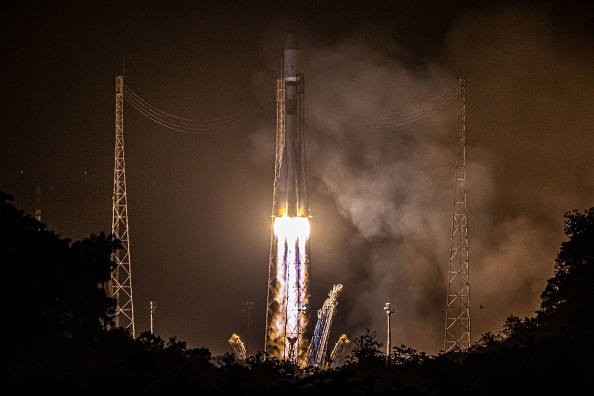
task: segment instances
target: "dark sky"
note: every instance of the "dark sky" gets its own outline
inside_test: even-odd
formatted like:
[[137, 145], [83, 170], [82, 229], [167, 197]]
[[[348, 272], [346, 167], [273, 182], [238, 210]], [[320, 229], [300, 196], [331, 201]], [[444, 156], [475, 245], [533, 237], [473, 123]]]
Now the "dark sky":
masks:
[[[301, 44], [305, 89], [306, 149], [311, 231], [311, 323], [334, 284], [343, 284], [329, 342], [332, 347], [342, 333], [353, 339], [371, 329], [385, 343], [385, 302], [392, 303], [392, 345], [405, 345], [433, 355], [443, 348], [448, 261], [453, 207], [456, 151], [456, 102], [449, 101], [438, 107], [434, 101], [456, 86], [458, 74], [466, 79], [467, 183], [472, 341], [489, 331], [497, 335], [508, 315], [531, 316], [538, 307], [547, 280], [553, 275], [554, 261], [563, 239], [563, 213], [593, 207], [592, 149], [594, 145], [594, 11], [590, 1], [313, 1], [39, 1], [9, 1], [0, 4], [1, 81], [0, 188], [12, 193], [22, 208], [34, 208], [35, 186], [41, 189], [43, 221], [61, 235], [75, 240], [111, 228], [115, 133], [115, 77], [123, 73], [126, 86], [155, 108], [172, 115], [209, 125], [232, 124], [232, 129], [211, 128], [206, 134], [176, 132], [151, 121], [126, 101], [124, 108], [125, 153], [133, 295], [137, 334], [149, 329], [149, 301], [155, 301], [154, 331], [165, 339], [175, 336], [192, 347], [208, 347], [215, 355], [233, 351], [227, 340], [237, 332], [251, 352], [263, 348], [273, 185], [276, 110], [273, 100], [283, 46], [288, 33], [295, 32]], [[236, 115], [252, 111], [268, 100], [270, 104], [259, 116], [242, 120]], [[249, 317], [241, 308], [246, 301], [255, 302]]]

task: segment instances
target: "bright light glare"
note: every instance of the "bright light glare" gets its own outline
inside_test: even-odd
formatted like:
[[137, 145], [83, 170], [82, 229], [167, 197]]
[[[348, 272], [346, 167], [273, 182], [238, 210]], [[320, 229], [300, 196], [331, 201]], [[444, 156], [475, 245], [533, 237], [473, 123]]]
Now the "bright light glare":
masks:
[[279, 286], [275, 298], [280, 307], [273, 318], [275, 337], [282, 338], [283, 358], [299, 352], [295, 350], [294, 341], [302, 337], [301, 331], [307, 326], [307, 319], [303, 312], [303, 306], [307, 305], [306, 280], [306, 244], [309, 238], [310, 226], [308, 217], [288, 217], [285, 212], [282, 217], [276, 217], [274, 224], [274, 232], [277, 239], [277, 280]]

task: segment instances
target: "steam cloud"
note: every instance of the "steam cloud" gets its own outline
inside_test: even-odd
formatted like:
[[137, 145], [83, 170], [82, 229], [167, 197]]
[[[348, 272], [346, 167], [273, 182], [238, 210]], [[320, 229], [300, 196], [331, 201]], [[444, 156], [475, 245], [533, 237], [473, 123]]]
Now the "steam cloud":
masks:
[[554, 260], [563, 239], [563, 213], [574, 209], [583, 210], [592, 206], [591, 158], [593, 114], [592, 46], [553, 22], [548, 12], [504, 7], [497, 10], [472, 12], [451, 29], [440, 60], [421, 68], [409, 68], [400, 60], [406, 57], [396, 43], [381, 39], [379, 44], [355, 37], [332, 46], [319, 45], [302, 37], [306, 79], [307, 168], [312, 225], [312, 291], [319, 307], [335, 283], [344, 284], [333, 323], [331, 344], [342, 332], [351, 338], [361, 336], [368, 329], [377, 332], [379, 341], [385, 343], [386, 318], [382, 308], [386, 302], [392, 303], [392, 346], [404, 345], [432, 354], [443, 348], [448, 264], [453, 205], [456, 152], [456, 100], [449, 101], [431, 116], [408, 124], [402, 120], [457, 85], [455, 62], [460, 59], [460, 75], [466, 78], [467, 183], [472, 343], [487, 331], [498, 334], [507, 316], [531, 316], [538, 307], [547, 280], [553, 275]]

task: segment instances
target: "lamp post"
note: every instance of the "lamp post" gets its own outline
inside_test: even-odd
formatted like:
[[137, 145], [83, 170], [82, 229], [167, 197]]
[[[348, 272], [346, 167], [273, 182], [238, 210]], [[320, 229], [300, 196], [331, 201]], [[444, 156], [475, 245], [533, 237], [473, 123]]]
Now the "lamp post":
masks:
[[250, 344], [250, 313], [254, 306], [254, 302], [248, 301], [247, 302], [243, 302], [243, 304], [242, 311], [246, 313], [247, 313], [247, 343], [246, 356], [249, 356]]
[[153, 300], [149, 302], [150, 306], [150, 331], [151, 335], [154, 335], [153, 318], [154, 312], [156, 308], [156, 304]]
[[390, 316], [393, 312], [391, 308], [391, 304], [390, 303], [386, 303], [384, 307], [384, 310], [386, 314], [387, 320], [387, 342], [386, 355], [388, 359], [391, 351], [391, 331]]

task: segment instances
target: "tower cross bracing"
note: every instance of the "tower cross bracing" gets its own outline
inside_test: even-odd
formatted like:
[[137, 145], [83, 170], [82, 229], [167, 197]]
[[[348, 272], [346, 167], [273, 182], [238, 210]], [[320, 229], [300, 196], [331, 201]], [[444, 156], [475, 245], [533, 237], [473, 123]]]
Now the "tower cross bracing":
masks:
[[124, 85], [123, 76], [116, 76], [116, 102], [115, 125], [116, 132], [115, 151], [115, 157], [112, 218], [112, 235], [121, 241], [123, 248], [115, 251], [112, 255], [112, 260], [116, 263], [116, 267], [112, 274], [109, 290], [112, 297], [116, 299], [117, 305], [115, 315], [115, 325], [130, 330], [132, 337], [135, 337], [133, 301], [132, 290], [132, 278], [130, 256], [129, 236], [126, 185], [124, 151], [123, 115]]
[[450, 248], [450, 256], [449, 263], [444, 351], [448, 352], [456, 347], [463, 350], [470, 348], [471, 323], [470, 318], [469, 266], [467, 210], [466, 180], [465, 101], [465, 78], [458, 77], [458, 97], [457, 130], [458, 139], [456, 165], [456, 174], [452, 228]]

